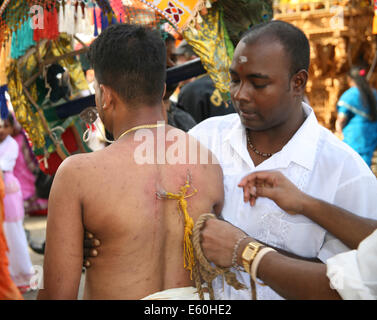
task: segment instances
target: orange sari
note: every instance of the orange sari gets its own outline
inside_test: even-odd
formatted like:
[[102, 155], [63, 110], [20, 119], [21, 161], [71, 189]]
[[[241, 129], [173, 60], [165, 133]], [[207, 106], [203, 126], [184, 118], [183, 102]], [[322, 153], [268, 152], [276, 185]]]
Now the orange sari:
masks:
[[4, 215], [4, 205], [3, 200], [5, 196], [5, 188], [3, 180], [0, 175], [0, 300], [24, 300], [20, 292], [16, 286], [13, 282], [10, 275], [8, 267], [8, 262], [7, 253], [8, 249], [3, 229]]

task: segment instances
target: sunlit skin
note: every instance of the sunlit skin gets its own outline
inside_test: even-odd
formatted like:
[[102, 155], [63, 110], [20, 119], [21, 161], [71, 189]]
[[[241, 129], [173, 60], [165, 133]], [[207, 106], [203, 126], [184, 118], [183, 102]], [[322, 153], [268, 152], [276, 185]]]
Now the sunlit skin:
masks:
[[240, 117], [242, 124], [250, 130], [253, 143], [256, 148], [261, 151], [271, 153], [279, 151], [290, 139], [304, 121], [304, 113], [301, 106], [302, 97], [307, 79], [307, 72], [302, 70], [290, 76], [290, 59], [282, 45], [277, 41], [266, 41], [262, 39], [251, 44], [247, 44], [242, 41], [237, 45], [230, 69], [231, 80], [230, 91], [233, 104]]

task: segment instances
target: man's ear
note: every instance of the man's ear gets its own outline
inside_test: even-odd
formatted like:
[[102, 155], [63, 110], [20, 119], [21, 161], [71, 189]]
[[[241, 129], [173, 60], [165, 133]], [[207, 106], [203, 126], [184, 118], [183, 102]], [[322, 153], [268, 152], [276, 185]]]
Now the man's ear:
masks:
[[297, 95], [301, 97], [304, 93], [308, 78], [308, 72], [305, 70], [303, 69], [298, 72], [292, 77], [293, 89], [295, 96]]
[[167, 87], [165, 82], [164, 87], [164, 89], [162, 97], [163, 101], [164, 100], [166, 92], [166, 87]]
[[102, 85], [101, 83], [100, 87], [102, 100], [102, 108], [105, 110], [111, 107], [114, 107], [114, 93], [112, 89], [105, 85]]

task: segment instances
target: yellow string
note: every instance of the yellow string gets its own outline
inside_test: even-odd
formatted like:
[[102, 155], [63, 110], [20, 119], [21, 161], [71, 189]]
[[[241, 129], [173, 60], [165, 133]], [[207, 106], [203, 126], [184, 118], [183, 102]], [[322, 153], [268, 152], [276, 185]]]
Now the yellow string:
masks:
[[184, 268], [190, 271], [190, 278], [192, 281], [192, 276], [193, 268], [195, 264], [193, 246], [191, 238], [194, 225], [194, 222], [192, 218], [188, 213], [187, 208], [187, 203], [186, 199], [194, 195], [198, 191], [193, 187], [194, 191], [192, 194], [186, 195], [187, 191], [191, 187], [187, 179], [185, 186], [180, 188], [180, 193], [176, 194], [168, 192], [165, 193], [166, 198], [171, 199], [178, 200], [178, 207], [180, 214], [184, 214], [184, 247], [183, 260]]

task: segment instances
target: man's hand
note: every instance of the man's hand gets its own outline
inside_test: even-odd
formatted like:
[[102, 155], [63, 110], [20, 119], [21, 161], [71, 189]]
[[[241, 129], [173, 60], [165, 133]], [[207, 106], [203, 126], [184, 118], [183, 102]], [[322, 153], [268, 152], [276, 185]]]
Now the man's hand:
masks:
[[[206, 221], [206, 222], [201, 232], [201, 243], [203, 252], [207, 259], [212, 262], [221, 267], [230, 267], [232, 264], [232, 259], [234, 247], [236, 243], [245, 233], [241, 230], [229, 223], [225, 221], [216, 219], [210, 219]], [[241, 249], [243, 247], [241, 242], [239, 248]], [[251, 240], [245, 239], [246, 243]]]
[[300, 191], [291, 181], [278, 171], [260, 171], [248, 175], [242, 179], [238, 186], [243, 188], [244, 196], [244, 202], [249, 202], [251, 206], [254, 206], [257, 198], [260, 197], [266, 197], [272, 200], [283, 210], [290, 214], [302, 214], [303, 208], [303, 202], [307, 197], [307, 195]]
[[98, 252], [97, 248], [101, 245], [99, 240], [95, 238], [93, 234], [87, 231], [85, 232], [84, 247], [84, 255], [83, 266], [88, 269], [91, 265], [89, 258], [96, 257], [98, 256]]

